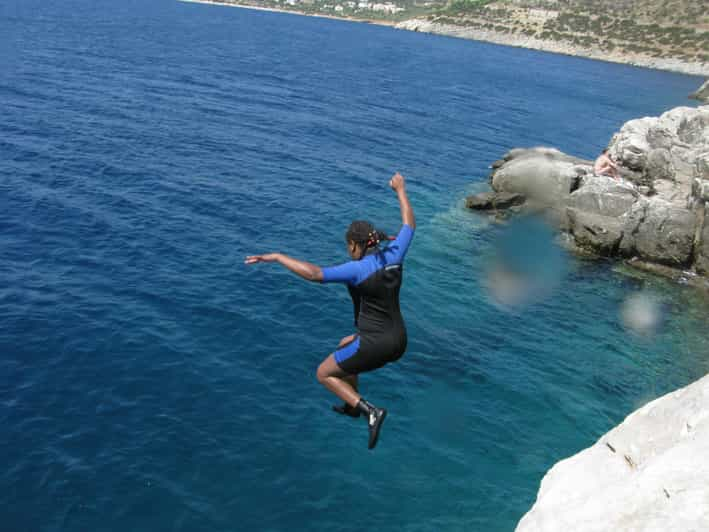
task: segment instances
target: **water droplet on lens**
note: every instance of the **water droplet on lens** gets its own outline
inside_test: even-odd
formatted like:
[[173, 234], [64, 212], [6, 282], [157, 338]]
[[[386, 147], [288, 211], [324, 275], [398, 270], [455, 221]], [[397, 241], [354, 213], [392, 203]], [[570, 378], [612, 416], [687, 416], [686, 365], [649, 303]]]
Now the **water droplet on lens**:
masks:
[[558, 285], [566, 270], [566, 254], [554, 241], [554, 232], [543, 221], [533, 218], [522, 218], [505, 227], [496, 239], [495, 250], [486, 270], [485, 284], [492, 301], [503, 308], [519, 307], [531, 304], [548, 296]]
[[628, 296], [621, 306], [620, 312], [623, 325], [630, 331], [641, 336], [650, 336], [655, 334], [661, 322], [661, 308], [659, 303], [656, 298], [647, 293], [641, 292]]

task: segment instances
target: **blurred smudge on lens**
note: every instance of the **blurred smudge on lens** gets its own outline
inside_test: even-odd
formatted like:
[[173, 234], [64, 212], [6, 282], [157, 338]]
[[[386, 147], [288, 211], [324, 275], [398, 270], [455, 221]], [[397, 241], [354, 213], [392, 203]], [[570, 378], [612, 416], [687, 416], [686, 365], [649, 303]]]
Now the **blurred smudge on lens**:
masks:
[[565, 252], [555, 243], [553, 230], [539, 218], [524, 217], [516, 220], [504, 228], [496, 240], [495, 249], [489, 261], [485, 276], [485, 285], [491, 301], [500, 307], [510, 309], [523, 307], [532, 304], [549, 296], [559, 284], [567, 269], [567, 258]]
[[620, 310], [621, 321], [626, 329], [635, 334], [642, 336], [651, 336], [656, 333], [660, 325], [662, 318], [662, 310], [658, 299], [645, 291], [629, 295], [622, 304]]

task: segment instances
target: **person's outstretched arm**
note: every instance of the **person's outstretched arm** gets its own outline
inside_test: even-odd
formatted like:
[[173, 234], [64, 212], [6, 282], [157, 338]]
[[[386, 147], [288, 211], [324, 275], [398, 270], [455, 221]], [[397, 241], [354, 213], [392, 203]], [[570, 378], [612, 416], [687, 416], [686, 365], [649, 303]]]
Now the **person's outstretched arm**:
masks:
[[248, 256], [245, 261], [245, 264], [254, 264], [262, 262], [277, 262], [292, 272], [309, 281], [318, 282], [322, 282], [323, 278], [323, 274], [322, 269], [318, 266], [304, 261], [298, 260], [280, 253], [271, 253], [267, 254]]
[[411, 227], [412, 230], [416, 227], [414, 213], [405, 190], [405, 179], [398, 171], [391, 179], [389, 183], [391, 187], [397, 194], [399, 200], [402, 219], [402, 223]]
[[391, 187], [396, 193], [399, 200], [402, 220], [403, 224], [397, 236], [389, 245], [384, 248], [383, 253], [387, 264], [402, 264], [413, 237], [415, 228], [415, 217], [405, 189], [405, 180], [403, 176], [397, 172], [391, 179], [389, 183]]

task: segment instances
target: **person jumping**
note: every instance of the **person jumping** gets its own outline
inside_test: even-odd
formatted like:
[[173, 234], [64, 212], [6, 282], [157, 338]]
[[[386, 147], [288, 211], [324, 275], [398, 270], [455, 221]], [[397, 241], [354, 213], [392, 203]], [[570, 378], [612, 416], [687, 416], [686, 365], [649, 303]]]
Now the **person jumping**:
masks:
[[347, 230], [346, 239], [349, 255], [353, 260], [337, 266], [325, 268], [278, 253], [248, 256], [244, 263], [276, 262], [308, 281], [327, 283], [336, 282], [346, 284], [353, 302], [357, 333], [343, 338], [335, 352], [327, 356], [317, 369], [317, 380], [345, 403], [332, 409], [337, 412], [357, 419], [363, 413], [367, 421], [369, 432], [368, 448], [372, 449], [376, 446], [382, 424], [387, 414], [387, 409], [377, 407], [365, 400], [358, 392], [358, 374], [377, 369], [390, 362], [396, 361], [404, 354], [407, 344], [407, 334], [399, 303], [404, 258], [412, 240], [415, 228], [414, 214], [405, 190], [405, 178], [397, 172], [388, 183], [398, 196], [403, 224], [396, 238], [380, 249], [380, 242], [389, 238], [366, 221], [353, 221]]

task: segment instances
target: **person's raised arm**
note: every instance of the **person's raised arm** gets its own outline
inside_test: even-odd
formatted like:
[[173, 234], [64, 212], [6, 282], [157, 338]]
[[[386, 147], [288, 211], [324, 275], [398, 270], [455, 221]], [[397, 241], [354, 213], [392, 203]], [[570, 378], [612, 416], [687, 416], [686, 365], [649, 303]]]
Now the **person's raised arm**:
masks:
[[292, 272], [309, 281], [320, 282], [324, 279], [322, 269], [318, 266], [305, 261], [301, 261], [280, 253], [271, 253], [269, 254], [248, 256], [245, 261], [245, 264], [255, 264], [261, 262], [277, 262]]
[[398, 171], [391, 179], [389, 185], [397, 194], [399, 200], [402, 219], [402, 223], [409, 226], [413, 229], [415, 229], [415, 220], [414, 213], [405, 190], [405, 179]]

